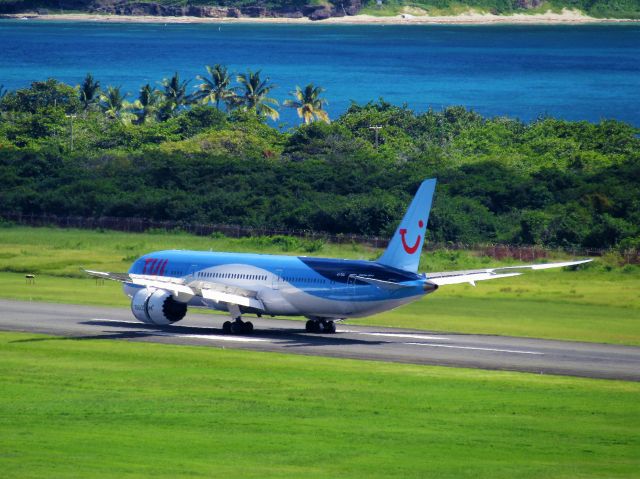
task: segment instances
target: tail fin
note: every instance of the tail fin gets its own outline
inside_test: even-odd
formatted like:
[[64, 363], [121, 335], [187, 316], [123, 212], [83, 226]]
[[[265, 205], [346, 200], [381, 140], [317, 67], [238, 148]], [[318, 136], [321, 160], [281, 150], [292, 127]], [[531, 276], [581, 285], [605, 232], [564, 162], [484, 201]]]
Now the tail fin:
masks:
[[412, 272], [417, 272], [429, 215], [436, 183], [436, 179], [428, 179], [422, 183], [387, 248], [377, 262], [385, 265]]

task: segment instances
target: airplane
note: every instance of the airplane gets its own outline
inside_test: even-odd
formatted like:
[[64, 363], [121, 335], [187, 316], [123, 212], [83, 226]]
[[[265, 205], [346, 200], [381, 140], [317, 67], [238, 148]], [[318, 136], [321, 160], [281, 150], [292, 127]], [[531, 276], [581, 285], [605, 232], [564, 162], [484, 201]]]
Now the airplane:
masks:
[[519, 269], [535, 270], [579, 265], [592, 260], [586, 260], [432, 273], [418, 273], [418, 267], [437, 179], [428, 179], [422, 182], [388, 246], [378, 260], [373, 261], [279, 255], [174, 250], [152, 252], [135, 260], [127, 273], [116, 273], [85, 270], [90, 276], [123, 282], [124, 293], [130, 297], [133, 316], [143, 323], [161, 326], [172, 324], [184, 318], [190, 306], [226, 311], [231, 319], [224, 322], [222, 329], [226, 334], [251, 334], [254, 328], [252, 322], [242, 320], [242, 313], [277, 316], [302, 316], [307, 318], [305, 330], [310, 333], [336, 333], [336, 321], [368, 316], [390, 310], [417, 300], [436, 291], [439, 286], [488, 280], [520, 275]]

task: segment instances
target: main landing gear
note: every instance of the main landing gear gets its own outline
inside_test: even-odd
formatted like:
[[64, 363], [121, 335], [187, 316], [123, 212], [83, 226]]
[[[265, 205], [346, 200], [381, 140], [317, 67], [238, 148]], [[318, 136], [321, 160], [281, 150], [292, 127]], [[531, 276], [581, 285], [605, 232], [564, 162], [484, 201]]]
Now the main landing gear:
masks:
[[311, 319], [306, 322], [305, 328], [306, 332], [315, 333], [336, 334], [336, 327], [334, 321], [330, 320], [320, 319]]
[[242, 320], [240, 313], [239, 307], [236, 305], [231, 305], [231, 303], [228, 307], [230, 313], [234, 321], [224, 321], [222, 329], [224, 334], [236, 334], [234, 335], [246, 334], [244, 335], [252, 334], [254, 329], [253, 324], [249, 321], [246, 322]]
[[228, 334], [237, 334], [235, 335], [244, 334], [252, 334], [254, 329], [252, 322], [249, 321], [245, 322], [240, 318], [236, 318], [233, 322], [229, 321], [224, 322], [222, 327], [223, 333]]

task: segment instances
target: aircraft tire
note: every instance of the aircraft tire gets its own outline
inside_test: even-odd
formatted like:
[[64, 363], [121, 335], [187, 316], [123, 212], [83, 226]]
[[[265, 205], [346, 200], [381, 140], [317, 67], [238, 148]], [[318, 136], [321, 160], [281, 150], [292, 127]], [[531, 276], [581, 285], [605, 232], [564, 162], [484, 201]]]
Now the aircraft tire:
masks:
[[305, 325], [305, 331], [310, 333], [315, 331], [314, 330], [315, 322], [312, 320], [308, 320]]
[[243, 328], [245, 334], [252, 334], [254, 330], [254, 326], [253, 326], [252, 322], [248, 321], [244, 323]]
[[230, 334], [231, 332], [231, 323], [230, 321], [226, 321], [223, 323], [222, 330], [224, 334]]
[[336, 332], [336, 327], [334, 321], [328, 321], [325, 326], [325, 331], [330, 334], [335, 334]]
[[245, 323], [237, 322], [238, 321], [231, 323], [231, 333], [236, 335], [244, 333], [245, 329], [244, 324]]

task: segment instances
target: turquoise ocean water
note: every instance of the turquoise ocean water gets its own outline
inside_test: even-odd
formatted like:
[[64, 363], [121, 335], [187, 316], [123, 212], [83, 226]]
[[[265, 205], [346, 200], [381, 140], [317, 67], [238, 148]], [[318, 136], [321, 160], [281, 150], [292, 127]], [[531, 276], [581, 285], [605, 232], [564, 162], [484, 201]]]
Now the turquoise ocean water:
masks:
[[[335, 117], [347, 108], [351, 100], [364, 102], [382, 97], [393, 104], [404, 104], [419, 111], [451, 105], [464, 105], [488, 116], [509, 115], [528, 121], [545, 114], [576, 120], [598, 121], [604, 118], [616, 118], [640, 126], [640, 25], [540, 26], [378, 26], [210, 24], [206, 25], [73, 23], [2, 20], [0, 24], [0, 83], [11, 89], [27, 86], [31, 81], [53, 77], [72, 84], [78, 84], [88, 71], [104, 84], [122, 85], [133, 97], [144, 82], [154, 83], [178, 71], [186, 79], [204, 72], [204, 64], [224, 63], [235, 71], [262, 69], [278, 86], [272, 95], [282, 101], [294, 87], [312, 82], [325, 87], [331, 116]], [[292, 111], [283, 114], [283, 120], [288, 123], [297, 121]]]

